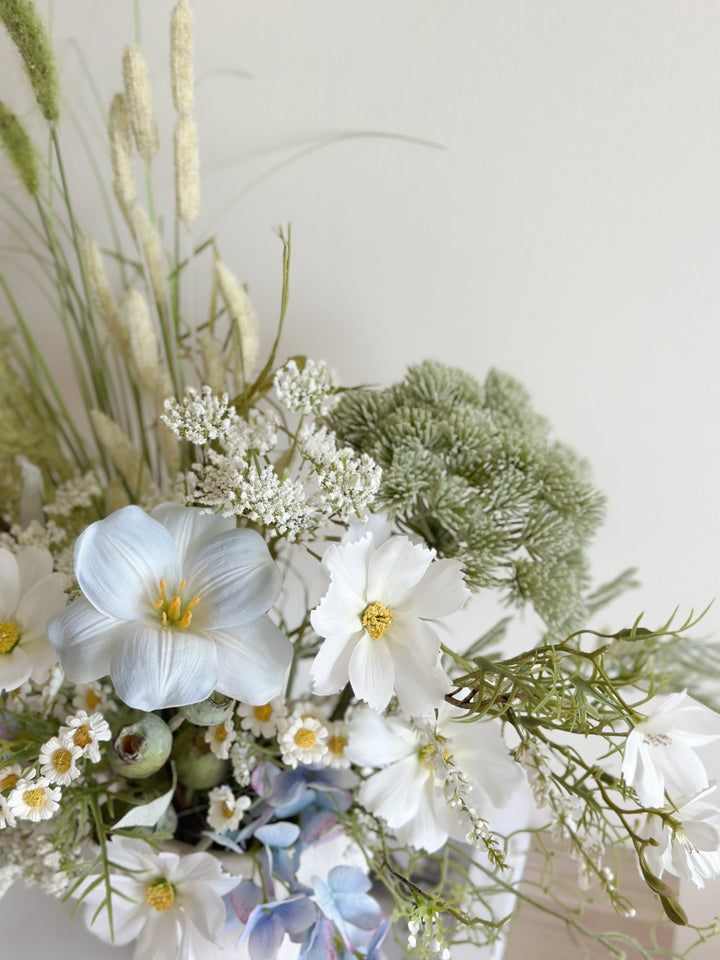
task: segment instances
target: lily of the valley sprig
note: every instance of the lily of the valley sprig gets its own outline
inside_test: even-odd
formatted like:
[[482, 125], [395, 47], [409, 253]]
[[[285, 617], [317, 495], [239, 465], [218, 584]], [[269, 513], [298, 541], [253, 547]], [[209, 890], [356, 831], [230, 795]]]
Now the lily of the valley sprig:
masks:
[[[36, 337], [10, 268], [0, 267], [0, 891], [21, 880], [74, 905], [90, 931], [109, 944], [134, 944], [134, 960], [204, 958], [210, 950], [249, 960], [384, 960], [391, 938], [409, 957], [449, 959], [455, 943], [492, 944], [508, 931], [508, 894], [549, 914], [602, 955], [616, 958], [629, 947], [646, 960], [660, 955], [623, 924], [636, 910], [613, 866], [616, 848], [631, 850], [659, 916], [687, 925], [676, 881], [702, 886], [720, 874], [720, 799], [704, 747], [720, 738], [719, 698], [706, 679], [720, 664], [718, 646], [686, 636], [699, 618], [607, 629], [597, 613], [634, 582], [630, 571], [599, 588], [591, 584], [590, 544], [604, 505], [583, 459], [559, 441], [514, 378], [492, 369], [481, 384], [470, 373], [429, 360], [411, 367], [400, 382], [381, 389], [340, 385], [323, 360], [282, 354], [282, 329], [290, 321], [290, 230], [280, 232], [281, 308], [277, 323], [259, 317], [220, 236], [202, 236], [200, 155], [195, 122], [193, 16], [188, 0], [176, 2], [170, 24], [170, 79], [157, 76], [158, 51], [127, 45], [119, 69], [123, 89], [107, 92], [107, 152], [99, 186], [111, 185], [110, 248], [84, 232], [64, 162], [60, 74], [45, 25], [32, 0], [0, 0], [0, 15], [47, 127], [47, 142], [32, 138], [9, 89], [0, 103], [0, 141], [18, 186], [7, 212], [67, 335], [82, 415], [74, 418], [57, 384], [56, 360]], [[552, 868], [535, 885], [520, 878], [532, 837], [547, 855], [576, 861], [579, 898], [611, 903], [618, 929], [596, 932], [555, 894]], [[159, 81], [172, 88], [173, 143], [160, 141], [155, 114]], [[537, 618], [514, 625], [527, 641], [521, 654], [503, 650], [508, 623], [527, 609]], [[151, 185], [159, 175], [174, 181], [174, 210], [160, 210]], [[500, 599], [509, 616], [490, 623], [476, 597]], [[473, 638], [458, 630], [460, 613], [473, 622]]]

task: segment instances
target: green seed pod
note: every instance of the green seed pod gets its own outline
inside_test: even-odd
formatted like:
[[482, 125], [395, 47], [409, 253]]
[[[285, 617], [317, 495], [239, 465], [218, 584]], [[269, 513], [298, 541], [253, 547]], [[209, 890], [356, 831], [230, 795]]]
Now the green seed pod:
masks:
[[210, 697], [201, 702], [184, 706], [179, 709], [179, 713], [191, 723], [197, 726], [212, 726], [222, 723], [231, 716], [236, 701], [220, 693], [214, 692]]
[[173, 743], [171, 731], [165, 722], [154, 713], [144, 713], [136, 721], [121, 728], [113, 743], [113, 749], [109, 754], [110, 764], [116, 772], [130, 779], [143, 779], [158, 771], [168, 759]]
[[45, 25], [32, 0], [0, 0], [0, 19], [4, 23], [11, 40], [17, 48], [22, 60], [39, 106], [46, 120], [52, 123], [58, 120], [60, 95], [55, 57]]
[[175, 739], [172, 754], [175, 761], [178, 781], [187, 787], [200, 790], [210, 788], [227, 779], [228, 762], [220, 759], [213, 754], [204, 739], [204, 731], [195, 727], [186, 727]]
[[35, 194], [38, 189], [38, 172], [36, 155], [34, 146], [24, 127], [13, 112], [0, 100], [0, 143], [23, 185], [30, 194]]

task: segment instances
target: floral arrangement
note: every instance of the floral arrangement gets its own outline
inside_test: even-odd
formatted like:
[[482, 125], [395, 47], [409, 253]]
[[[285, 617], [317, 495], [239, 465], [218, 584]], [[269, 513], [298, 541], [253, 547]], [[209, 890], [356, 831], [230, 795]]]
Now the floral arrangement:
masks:
[[[170, 23], [176, 196], [174, 244], [168, 253], [152, 199], [151, 170], [159, 162], [149, 69], [138, 45], [125, 48], [122, 91], [113, 98], [107, 117], [113, 190], [122, 221], [112, 225], [117, 248], [101, 250], [76, 219], [62, 160], [58, 72], [45, 25], [30, 0], [0, 0], [0, 19], [17, 49], [49, 133], [47, 161], [12, 108], [0, 101], [0, 139], [21, 195], [4, 198], [65, 332], [86, 416], [72, 416], [9, 281], [0, 273], [5, 301], [0, 349], [0, 892], [19, 879], [74, 903], [91, 931], [112, 944], [136, 943], [136, 960], [209, 957], [215, 947], [249, 960], [380, 960], [401, 948], [415, 958], [450, 957], [452, 944], [490, 945], [503, 939], [516, 897], [554, 914], [602, 955], [620, 957], [629, 943], [644, 957], [659, 956], [652, 942], [634, 941], [621, 925], [635, 910], [612, 866], [614, 850], [629, 848], [660, 915], [686, 926], [676, 878], [701, 886], [720, 873], [720, 808], [715, 786], [697, 749], [720, 738], [708, 663], [718, 664], [718, 647], [686, 636], [698, 619], [602, 630], [588, 628], [592, 616], [633, 582], [629, 571], [598, 590], [590, 587], [588, 547], [604, 505], [581, 458], [557, 440], [515, 379], [493, 370], [482, 385], [462, 371], [427, 360], [387, 389], [339, 387], [323, 361], [281, 355], [281, 335], [289, 300], [290, 230], [283, 234], [282, 310], [271, 350], [261, 357], [258, 322], [246, 290], [220, 256], [219, 240], [192, 235], [199, 207], [199, 161], [193, 110], [192, 15], [188, 0], [178, 0]], [[608, 900], [618, 914], [619, 930], [591, 934], [577, 902], [545, 901], [553, 876], [533, 885], [520, 875], [530, 839], [552, 861], [558, 846], [577, 862], [579, 901]], [[451, 616], [488, 591], [514, 610], [533, 608], [545, 627], [522, 654], [502, 654], [508, 616], [468, 644], [456, 640]], [[194, 277], [203, 269], [210, 275], [207, 307], [199, 315]], [[148, 202], [139, 199], [140, 171], [148, 184]], [[697, 927], [698, 943], [714, 931]]]

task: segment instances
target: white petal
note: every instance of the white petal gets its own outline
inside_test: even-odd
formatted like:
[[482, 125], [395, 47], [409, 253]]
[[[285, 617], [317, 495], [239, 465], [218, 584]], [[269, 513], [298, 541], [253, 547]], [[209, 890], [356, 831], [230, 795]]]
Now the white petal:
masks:
[[176, 503], [163, 503], [152, 509], [150, 516], [167, 528], [177, 546], [182, 562], [187, 557], [191, 549], [202, 541], [236, 528], [235, 518], [204, 513], [202, 509], [182, 506]]
[[64, 576], [59, 573], [51, 573], [34, 583], [22, 597], [18, 605], [15, 616], [15, 623], [20, 628], [23, 639], [30, 640], [46, 635], [47, 620], [53, 615], [61, 611], [66, 607], [67, 599], [64, 589]]
[[21, 642], [21, 648], [29, 658], [32, 664], [32, 669], [31, 678], [37, 683], [43, 683], [47, 680], [52, 664], [58, 659], [55, 650], [45, 637], [39, 637], [27, 642]]
[[424, 787], [415, 817], [396, 831], [397, 838], [403, 844], [408, 844], [416, 849], [422, 849], [430, 853], [439, 849], [448, 839], [448, 832], [444, 824], [438, 820], [433, 799], [434, 788], [431, 781], [427, 781]]
[[323, 556], [322, 562], [330, 574], [332, 583], [336, 585], [354, 606], [361, 605], [366, 601], [366, 589], [369, 559], [373, 551], [373, 540], [371, 535], [367, 535], [360, 540], [352, 543], [330, 546]]
[[8, 621], [16, 609], [20, 596], [20, 577], [15, 556], [6, 548], [0, 546], [0, 621]]
[[395, 669], [395, 690], [401, 709], [409, 715], [415, 717], [425, 715], [443, 703], [445, 694], [451, 690], [450, 681], [441, 667], [434, 664], [428, 668], [424, 667], [422, 659], [416, 656], [414, 650], [396, 643], [390, 647]]
[[93, 524], [79, 537], [75, 549], [75, 571], [78, 582], [87, 599], [102, 613], [119, 620], [136, 620], [146, 616], [152, 609], [152, 603], [160, 596], [159, 581], [164, 578], [170, 591], [175, 590], [181, 579], [181, 568], [178, 550], [168, 530], [135, 506], [128, 506]]
[[416, 752], [418, 748], [418, 739], [413, 730], [396, 717], [386, 717], [369, 708], [360, 707], [353, 711], [350, 721], [348, 743], [344, 751], [352, 763], [360, 766], [381, 767], [398, 761]]
[[343, 589], [333, 582], [325, 596], [311, 613], [311, 623], [314, 630], [322, 637], [342, 637], [347, 638], [361, 631], [361, 617], [367, 605], [363, 599], [359, 599], [347, 594]]
[[280, 695], [284, 689], [286, 676], [292, 657], [292, 644], [268, 616], [262, 616], [251, 622], [225, 630], [210, 630], [207, 635], [215, 641], [217, 653], [218, 675], [216, 686], [217, 691], [251, 705], [262, 705]]
[[261, 536], [250, 529], [236, 529], [201, 543], [188, 556], [185, 574], [190, 592], [201, 599], [194, 616], [203, 629], [232, 627], [247, 623], [266, 613], [278, 597], [281, 585], [281, 575]]
[[319, 649], [311, 668], [314, 691], [319, 694], [328, 695], [337, 692], [347, 683], [349, 676], [349, 661], [356, 644], [363, 634], [359, 631], [350, 637], [330, 637], [323, 642]]
[[117, 621], [97, 611], [89, 601], [81, 597], [76, 600], [61, 613], [51, 618], [47, 626], [47, 635], [58, 655], [68, 679], [77, 683], [87, 683], [107, 675], [110, 671], [110, 663], [116, 639], [116, 629], [119, 625]]
[[367, 594], [369, 602], [382, 601], [387, 607], [403, 609], [403, 602], [414, 586], [421, 580], [433, 558], [435, 552], [421, 545], [412, 544], [408, 538], [403, 536], [394, 536], [373, 551], [369, 559]]
[[369, 810], [384, 819], [392, 829], [405, 824], [415, 816], [420, 805], [425, 799], [423, 789], [428, 778], [432, 776], [431, 771], [422, 765], [417, 755], [412, 755], [374, 774], [361, 786], [359, 795], [360, 803]]
[[471, 594], [464, 583], [462, 575], [462, 566], [459, 561], [448, 559], [440, 559], [432, 562], [422, 578], [409, 593], [401, 605], [401, 609], [419, 617], [438, 619], [445, 617], [461, 609]]
[[367, 702], [374, 710], [383, 711], [392, 697], [395, 676], [394, 664], [385, 639], [373, 640], [366, 631], [355, 646], [350, 657], [348, 670], [350, 682], [356, 695]]
[[143, 904], [125, 899], [125, 897], [135, 898], [139, 895], [138, 884], [130, 878], [115, 874], [112, 879], [114, 888], [118, 891], [118, 895], [112, 897], [113, 932], [111, 933], [107, 908], [103, 907], [93, 921], [94, 916], [105, 896], [104, 884], [99, 884], [83, 898], [86, 925], [91, 932], [105, 942], [120, 945], [131, 942], [145, 925], [146, 909]]
[[30, 678], [32, 671], [32, 662], [19, 644], [10, 652], [0, 656], [0, 692], [14, 690], [19, 687]]
[[19, 590], [21, 597], [35, 582], [51, 573], [53, 569], [53, 563], [52, 556], [49, 551], [38, 547], [27, 547], [19, 552], [16, 556], [18, 571], [20, 580]]
[[[212, 890], [205, 888], [198, 882], [193, 888], [192, 895], [188, 896], [181, 893], [178, 898], [179, 905], [183, 907], [187, 918], [197, 929], [202, 936], [212, 941], [225, 920], [226, 914], [224, 902], [220, 896]], [[236, 879], [231, 889], [238, 885]]]
[[118, 695], [128, 706], [147, 711], [200, 702], [208, 697], [214, 690], [217, 677], [217, 662], [215, 644], [207, 637], [190, 633], [181, 629], [157, 628], [141, 622], [122, 625], [116, 640], [109, 672]]

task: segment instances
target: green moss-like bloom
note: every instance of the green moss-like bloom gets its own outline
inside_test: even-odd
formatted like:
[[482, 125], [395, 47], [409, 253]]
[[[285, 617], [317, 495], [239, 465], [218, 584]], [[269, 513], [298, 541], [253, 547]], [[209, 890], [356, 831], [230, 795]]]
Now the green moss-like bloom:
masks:
[[35, 194], [38, 189], [38, 172], [36, 154], [33, 144], [24, 127], [7, 105], [0, 101], [0, 141], [11, 164], [26, 190], [31, 194]]
[[58, 120], [60, 97], [56, 61], [45, 24], [32, 0], [0, 0], [0, 19], [4, 24], [11, 39], [17, 48], [21, 57], [39, 106], [46, 120], [52, 123]]
[[430, 360], [411, 368], [402, 382], [381, 391], [356, 390], [345, 394], [328, 420], [342, 441], [371, 456], [383, 467], [383, 480], [376, 506], [387, 511], [401, 528], [419, 535], [442, 556], [462, 560], [467, 584], [473, 589], [497, 588], [511, 604], [531, 603], [555, 636], [571, 631], [587, 613], [583, 596], [588, 584], [588, 567], [585, 550], [602, 517], [604, 500], [592, 487], [585, 463], [567, 447], [550, 439], [550, 424], [532, 409], [524, 387], [507, 375], [491, 370], [483, 386], [465, 372]]

